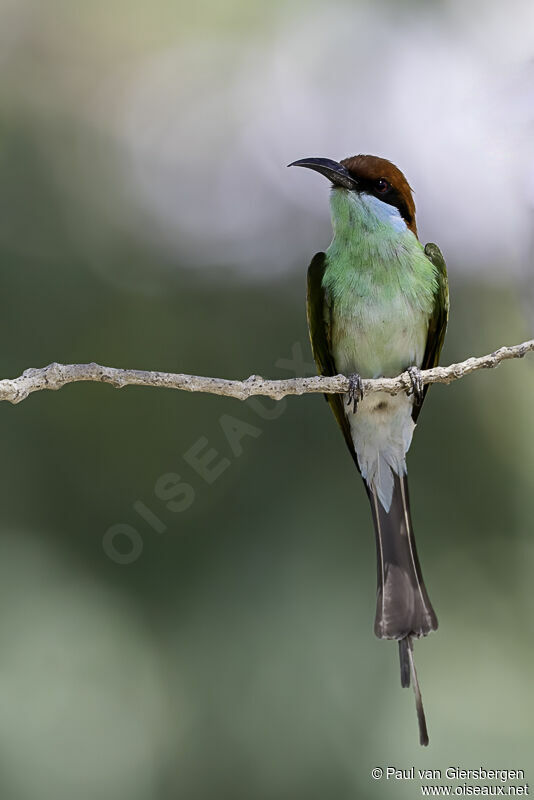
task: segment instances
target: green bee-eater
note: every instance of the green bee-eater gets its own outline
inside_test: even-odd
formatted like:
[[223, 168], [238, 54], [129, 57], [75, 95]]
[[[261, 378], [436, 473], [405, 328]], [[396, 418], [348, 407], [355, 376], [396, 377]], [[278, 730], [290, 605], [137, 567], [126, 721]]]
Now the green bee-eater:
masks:
[[[377, 601], [375, 632], [379, 638], [399, 640], [402, 686], [414, 685], [421, 743], [428, 744], [428, 734], [413, 659], [412, 637], [423, 637], [438, 626], [422, 577], [411, 524], [406, 468], [406, 455], [428, 385], [422, 388], [418, 371], [437, 365], [447, 325], [449, 304], [446, 265], [436, 244], [422, 245], [418, 239], [412, 191], [403, 173], [387, 159], [362, 154], [338, 162], [321, 158], [302, 159], [291, 164], [314, 169], [332, 182], [330, 205], [334, 236], [326, 253], [317, 253], [308, 270], [307, 318], [314, 357], [321, 375], [345, 374], [351, 378], [347, 405], [340, 394], [326, 396], [362, 478], [371, 504], [377, 544]], [[394, 377], [408, 369], [413, 387], [411, 394], [361, 393], [361, 378]]]

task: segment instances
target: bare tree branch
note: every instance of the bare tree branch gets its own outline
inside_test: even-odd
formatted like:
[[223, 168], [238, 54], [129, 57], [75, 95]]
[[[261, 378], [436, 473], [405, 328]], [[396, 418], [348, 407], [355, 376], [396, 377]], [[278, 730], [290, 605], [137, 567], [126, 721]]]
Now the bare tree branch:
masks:
[[[269, 380], [254, 374], [243, 381], [152, 371], [120, 369], [102, 366], [95, 363], [65, 365], [53, 363], [46, 367], [27, 369], [19, 378], [0, 380], [0, 399], [16, 404], [25, 399], [31, 393], [45, 389], [56, 390], [70, 383], [85, 381], [106, 383], [118, 388], [131, 385], [169, 388], [193, 392], [201, 392], [233, 397], [242, 400], [255, 395], [263, 395], [279, 400], [288, 395], [300, 395], [310, 393], [345, 393], [348, 389], [348, 379], [342, 375], [331, 377], [313, 377], [276, 380]], [[497, 367], [504, 360], [523, 357], [527, 353], [534, 350], [534, 339], [509, 347], [502, 347], [493, 353], [478, 358], [472, 357], [460, 363], [444, 367], [438, 367], [420, 372], [423, 384], [440, 383], [448, 384], [480, 369]], [[394, 378], [367, 379], [363, 381], [364, 393], [383, 391], [393, 395], [403, 391], [410, 391], [412, 384], [409, 376], [406, 372]]]

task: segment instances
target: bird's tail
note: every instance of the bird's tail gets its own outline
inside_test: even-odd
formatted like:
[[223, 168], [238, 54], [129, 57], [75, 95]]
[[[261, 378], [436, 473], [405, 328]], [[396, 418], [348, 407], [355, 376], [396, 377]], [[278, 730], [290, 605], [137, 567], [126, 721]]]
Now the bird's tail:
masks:
[[407, 636], [423, 637], [437, 628], [437, 619], [429, 599], [422, 577], [412, 529], [407, 482], [406, 476], [395, 475], [392, 500], [388, 511], [384, 508], [373, 489], [369, 490], [376, 536], [377, 556], [377, 603], [375, 623], [375, 634], [380, 638], [400, 640]]
[[428, 739], [420, 692], [414, 665], [412, 637], [421, 637], [436, 629], [438, 623], [423, 581], [412, 529], [406, 474], [402, 476], [395, 475], [392, 500], [389, 509], [385, 509], [377, 495], [376, 490], [367, 487], [371, 504], [376, 537], [377, 555], [377, 603], [374, 633], [380, 638], [398, 640], [401, 669], [401, 684], [406, 687], [412, 682], [416, 698], [421, 744], [428, 744]]

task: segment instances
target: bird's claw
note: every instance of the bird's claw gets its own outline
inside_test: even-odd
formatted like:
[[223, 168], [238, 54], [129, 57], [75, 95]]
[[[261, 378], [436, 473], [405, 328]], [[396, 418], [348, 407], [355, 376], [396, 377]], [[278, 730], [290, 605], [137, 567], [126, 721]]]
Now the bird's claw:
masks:
[[353, 413], [356, 413], [358, 404], [363, 398], [363, 381], [359, 374], [355, 373], [348, 376], [349, 384], [349, 388], [347, 394], [347, 406], [353, 405]]
[[407, 369], [407, 372], [410, 378], [411, 386], [411, 393], [413, 394], [415, 402], [419, 405], [422, 403], [424, 396], [424, 387], [421, 372], [416, 366], [412, 366]]

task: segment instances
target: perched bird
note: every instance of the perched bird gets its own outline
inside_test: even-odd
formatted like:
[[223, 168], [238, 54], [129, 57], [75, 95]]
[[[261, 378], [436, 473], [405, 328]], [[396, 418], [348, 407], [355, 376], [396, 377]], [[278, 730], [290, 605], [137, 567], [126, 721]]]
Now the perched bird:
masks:
[[[406, 466], [406, 455], [428, 386], [422, 386], [419, 370], [437, 365], [447, 325], [449, 305], [447, 274], [443, 256], [435, 244], [422, 245], [418, 239], [412, 191], [403, 173], [387, 159], [368, 155], [358, 155], [338, 162], [322, 158], [301, 159], [289, 165], [309, 168], [323, 174], [332, 184], [330, 203], [334, 238], [325, 253], [317, 253], [308, 268], [307, 317], [313, 353], [320, 374], [330, 376], [338, 374], [349, 376], [348, 403], [341, 395], [331, 394], [326, 396], [364, 483], [371, 505], [377, 545], [377, 598], [375, 633], [379, 638], [398, 640], [403, 687], [414, 686], [421, 744], [428, 745], [428, 734], [413, 657], [413, 638], [424, 636], [437, 628], [437, 620], [423, 581], [411, 523]], [[407, 370], [413, 387], [409, 394], [362, 393], [362, 378], [394, 377]]]

